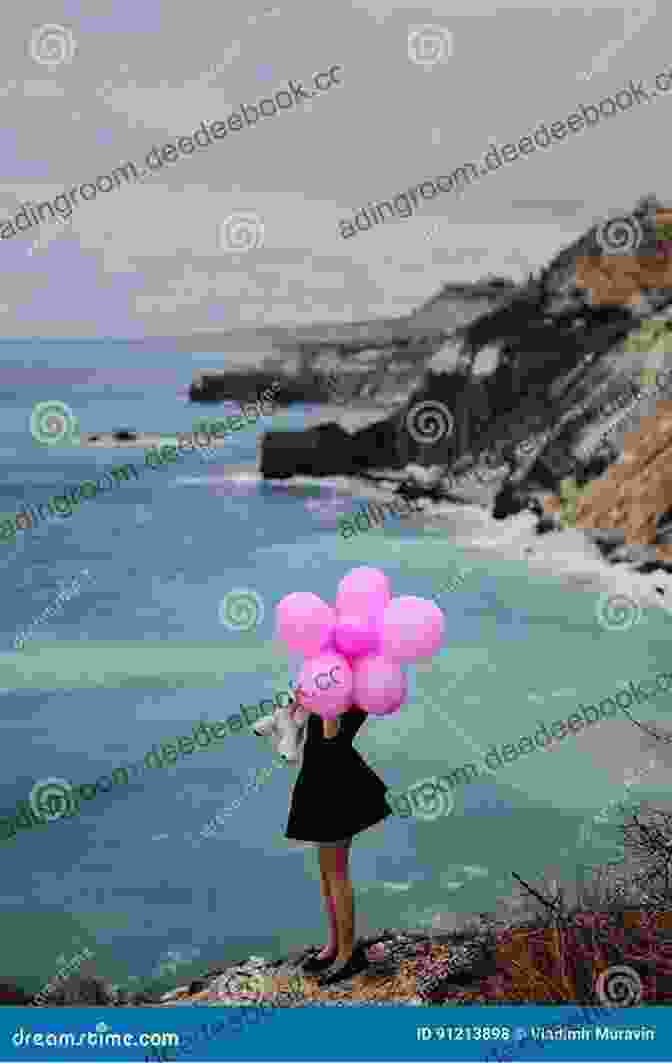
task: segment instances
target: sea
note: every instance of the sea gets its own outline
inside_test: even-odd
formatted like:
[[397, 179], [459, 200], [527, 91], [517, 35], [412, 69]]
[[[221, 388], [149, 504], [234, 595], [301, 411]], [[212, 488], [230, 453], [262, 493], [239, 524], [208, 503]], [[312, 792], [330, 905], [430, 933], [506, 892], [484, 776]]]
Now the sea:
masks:
[[[434, 598], [446, 614], [445, 645], [429, 663], [408, 666], [409, 698], [396, 715], [367, 721], [355, 745], [394, 793], [455, 769], [538, 730], [669, 666], [669, 615], [646, 609], [628, 624], [600, 623], [598, 594], [569, 586], [559, 576], [531, 574], [524, 557], [505, 557], [470, 548], [459, 506], [443, 526], [395, 519], [346, 539], [338, 533], [337, 517], [364, 506], [365, 496], [337, 481], [262, 482], [257, 472], [262, 432], [305, 427], [319, 419], [320, 408], [296, 405], [229, 435], [225, 447], [151, 470], [83, 503], [69, 516], [55, 517], [0, 543], [2, 610], [0, 638], [1, 754], [0, 819], [41, 788], [92, 782], [207, 720], [220, 720], [285, 690], [301, 665], [274, 640], [274, 610], [283, 595], [303, 589], [333, 602], [339, 581], [353, 566], [372, 565], [386, 571], [394, 594]], [[36, 990], [86, 946], [97, 974], [125, 988], [184, 985], [197, 975], [255, 955], [272, 959], [324, 938], [316, 850], [287, 844], [284, 835], [295, 768], [275, 768], [268, 743], [246, 731], [82, 804], [78, 816], [63, 816], [4, 840], [0, 897], [0, 978]], [[351, 862], [359, 934], [390, 926], [447, 931], [466, 913], [515, 911], [514, 871], [530, 883], [575, 878], [618, 854], [618, 832], [611, 821], [594, 826], [591, 842], [580, 842], [581, 827], [608, 802], [623, 795], [623, 777], [648, 759], [642, 732], [621, 715], [460, 786], [441, 815], [394, 816], [354, 840]], [[141, 351], [131, 341], [4, 341], [0, 346], [0, 389], [4, 419], [0, 444], [2, 515], [36, 504], [124, 462], [145, 463], [140, 447], [98, 448], [36, 442], [30, 427], [38, 403], [64, 403], [84, 433], [125, 429], [170, 435], [191, 430], [195, 420], [237, 411], [235, 404], [190, 404], [187, 391], [194, 371], [223, 365], [224, 356]], [[652, 771], [636, 784], [636, 794], [653, 799], [665, 788], [664, 773]], [[672, 707], [672, 692], [640, 710], [663, 725]], [[44, 619], [43, 614], [76, 579], [79, 589]], [[201, 838], [201, 829], [220, 811], [222, 823], [214, 837]], [[339, 801], [339, 793], [324, 791], [325, 804]], [[14, 641], [33, 626], [22, 650]], [[231, 610], [232, 595], [248, 604]]]

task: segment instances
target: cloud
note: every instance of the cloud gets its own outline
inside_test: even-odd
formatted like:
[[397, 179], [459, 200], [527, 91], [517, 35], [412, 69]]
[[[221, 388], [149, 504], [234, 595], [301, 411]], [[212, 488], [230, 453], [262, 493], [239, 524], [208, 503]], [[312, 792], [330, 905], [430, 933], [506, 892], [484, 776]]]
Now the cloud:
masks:
[[108, 107], [128, 120], [130, 125], [142, 125], [165, 131], [166, 140], [192, 134], [203, 118], [207, 123], [225, 117], [238, 107], [239, 101], [233, 97], [227, 102], [221, 87], [215, 84], [220, 75], [229, 73], [231, 65], [241, 54], [241, 42], [235, 39], [221, 54], [220, 61], [194, 77], [172, 86], [164, 81], [153, 87], [142, 87], [133, 80], [122, 86], [99, 91]]
[[[24, 97], [36, 97], [40, 98], [49, 97], [64, 97], [66, 94], [65, 90], [57, 81], [43, 80], [25, 80], [23, 83], [23, 93]], [[0, 90], [0, 95], [3, 94]]]
[[[417, 22], [416, 13], [421, 14], [427, 23], [433, 23], [435, 18], [439, 24], [449, 24], [453, 18], [493, 18], [494, 14], [508, 11], [515, 13], [522, 10], [558, 12], [557, 0], [508, 0], [502, 0], [495, 5], [492, 0], [420, 0], [352, 0], [352, 9], [367, 12], [379, 22], [392, 15], [412, 16]], [[563, 0], [562, 12], [573, 10], [585, 12], [585, 0]], [[614, 10], [613, 0], [591, 0], [591, 12], [600, 9], [610, 12]]]

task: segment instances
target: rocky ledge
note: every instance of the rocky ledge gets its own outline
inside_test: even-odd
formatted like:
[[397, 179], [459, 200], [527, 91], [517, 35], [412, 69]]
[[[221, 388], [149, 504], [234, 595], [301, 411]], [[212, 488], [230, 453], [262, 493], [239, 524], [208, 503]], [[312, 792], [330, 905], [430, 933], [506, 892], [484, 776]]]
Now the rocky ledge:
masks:
[[[242, 1007], [253, 1005], [280, 1007], [366, 1005], [459, 1005], [517, 1003], [604, 1004], [596, 990], [599, 974], [611, 965], [629, 967], [638, 999], [631, 1002], [672, 1004], [672, 912], [669, 905], [614, 903], [606, 910], [574, 909], [549, 920], [537, 917], [517, 925], [488, 913], [465, 918], [461, 929], [446, 932], [387, 928], [362, 939], [370, 965], [353, 979], [321, 989], [315, 976], [303, 974], [302, 962], [320, 947], [308, 946], [277, 961], [254, 956], [238, 963], [208, 971], [192, 981], [163, 994], [152, 992], [128, 993], [110, 987], [103, 979], [73, 975], [50, 999], [50, 1006], [166, 1006]], [[31, 1004], [31, 999], [12, 983], [0, 984], [0, 1005]]]
[[546, 1004], [601, 1003], [594, 987], [599, 974], [609, 963], [627, 966], [634, 972], [646, 1004], [672, 1002], [672, 911], [648, 907], [604, 912], [579, 911], [565, 916], [557, 926], [522, 925], [513, 927], [486, 914], [472, 918], [469, 931], [444, 933], [386, 929], [363, 939], [370, 962], [365, 972], [332, 987], [320, 988], [315, 977], [302, 974], [301, 964], [315, 949], [308, 947], [275, 963], [256, 956], [223, 971], [211, 972], [202, 979], [163, 995], [161, 1005], [240, 1006], [263, 1003], [276, 1007], [390, 1004], [423, 1005], [488, 1004], [529, 1001]]

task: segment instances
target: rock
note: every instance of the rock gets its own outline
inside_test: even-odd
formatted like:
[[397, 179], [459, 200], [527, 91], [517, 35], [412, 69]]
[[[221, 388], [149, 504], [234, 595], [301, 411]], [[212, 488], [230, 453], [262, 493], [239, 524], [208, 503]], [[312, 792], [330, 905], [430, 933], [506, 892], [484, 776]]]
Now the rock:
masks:
[[0, 1005], [26, 1006], [32, 1004], [33, 997], [14, 983], [2, 980], [0, 983]]
[[672, 507], [668, 507], [664, 512], [659, 513], [656, 517], [655, 527], [658, 534], [665, 528], [672, 524]]
[[115, 1002], [115, 995], [108, 984], [102, 978], [85, 976], [74, 974], [63, 981], [53, 986], [49, 994], [49, 1006], [113, 1006]]
[[[448, 285], [406, 320], [328, 328], [321, 339], [306, 338], [284, 346], [294, 348], [283, 372], [230, 370], [203, 376], [191, 398], [251, 398], [274, 380], [282, 378], [282, 401], [314, 399], [333, 392], [345, 361], [364, 375], [360, 393], [399, 389], [408, 396], [390, 416], [375, 419], [351, 434], [333, 422], [300, 432], [267, 432], [261, 443], [261, 472], [265, 479], [285, 479], [295, 476], [353, 475], [374, 469], [409, 470], [402, 494], [423, 492], [432, 498], [447, 481], [451, 498], [457, 489], [448, 472], [478, 464], [483, 454], [508, 455], [511, 480], [501, 484], [493, 502], [493, 517], [503, 519], [523, 510], [536, 490], [557, 492], [559, 478], [569, 476], [593, 482], [581, 527], [621, 528], [628, 543], [654, 544], [650, 527], [634, 529], [635, 513], [629, 515], [630, 530], [610, 513], [597, 515], [608, 479], [625, 444], [627, 422], [613, 438], [602, 427], [613, 423], [613, 404], [642, 363], [642, 357], [623, 349], [643, 318], [672, 304], [672, 291], [648, 284], [662, 269], [638, 260], [636, 277], [629, 268], [627, 289], [620, 303], [601, 274], [618, 265], [600, 254], [596, 225], [557, 254], [539, 276], [519, 285], [486, 282], [470, 286]], [[660, 205], [644, 196], [631, 211], [650, 237]], [[657, 526], [659, 557], [672, 556], [671, 519]], [[589, 451], [580, 447], [587, 434], [603, 441]], [[498, 484], [491, 487], [473, 500], [488, 504]], [[552, 526], [539, 511], [541, 535]], [[663, 403], [659, 400], [654, 419], [658, 424]], [[671, 500], [656, 498], [661, 512]], [[661, 496], [661, 477], [651, 495]], [[639, 301], [630, 298], [639, 283]], [[549, 445], [539, 448], [552, 430]]]
[[614, 551], [624, 547], [625, 543], [625, 536], [623, 530], [618, 528], [610, 529], [591, 529], [583, 529], [588, 539], [597, 545], [604, 557], [613, 560]]
[[609, 561], [614, 564], [625, 563], [630, 564], [635, 569], [648, 563], [657, 563], [657, 556], [655, 546], [647, 546], [639, 544], [627, 544], [623, 546], [615, 548], [609, 555]]
[[655, 540], [656, 545], [672, 545], [672, 522], [660, 525], [656, 533]]
[[535, 529], [537, 535], [543, 535], [559, 529], [560, 525], [558, 519], [553, 515], [544, 514], [539, 520]]
[[161, 996], [160, 1001], [161, 1003], [173, 1000], [193, 992], [197, 992], [192, 987], [195, 983], [192, 982], [190, 986], [182, 986]]
[[669, 560], [672, 556], [672, 546], [666, 544], [655, 546], [657, 536], [664, 525], [665, 513], [670, 504], [669, 483], [670, 451], [672, 447], [672, 402], [660, 400], [657, 405], [656, 416], [641, 419], [638, 431], [629, 433], [625, 438], [625, 450], [623, 460], [612, 464], [600, 480], [592, 484], [589, 492], [582, 493], [577, 502], [577, 523], [588, 526], [615, 527], [623, 530], [627, 544], [634, 549], [633, 558], [640, 562], [651, 559], [652, 551], [643, 547], [654, 547], [654, 555], [660, 560]]
[[308, 402], [323, 401], [328, 392], [326, 386], [321, 384], [313, 373], [301, 370], [298, 361], [296, 375], [292, 376], [282, 372], [265, 372], [261, 370], [224, 370], [202, 371], [195, 374], [189, 390], [189, 399], [194, 402], [211, 402], [234, 401], [241, 403], [256, 401], [265, 391], [270, 391], [276, 381], [281, 387], [273, 389], [274, 401], [281, 405], [288, 405], [295, 402]]
[[262, 436], [260, 472], [264, 479], [286, 479], [299, 475], [309, 476], [352, 475], [357, 469], [353, 452], [353, 437], [339, 425], [333, 422], [304, 431], [271, 431]]
[[187, 991], [191, 995], [202, 991], [207, 988], [208, 982], [204, 979], [194, 979], [190, 984]]
[[497, 520], [504, 519], [519, 513], [527, 508], [525, 495], [523, 491], [506, 481], [496, 495], [495, 501], [492, 512], [493, 518]]

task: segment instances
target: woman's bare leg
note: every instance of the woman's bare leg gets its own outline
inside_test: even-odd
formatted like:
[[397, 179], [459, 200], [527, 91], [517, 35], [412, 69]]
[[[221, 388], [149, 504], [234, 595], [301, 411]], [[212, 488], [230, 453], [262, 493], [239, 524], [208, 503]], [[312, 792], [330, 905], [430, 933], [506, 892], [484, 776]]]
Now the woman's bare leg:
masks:
[[320, 857], [320, 878], [321, 892], [328, 925], [328, 940], [326, 946], [318, 953], [316, 958], [323, 959], [332, 958], [336, 956], [338, 945], [338, 938], [335, 907], [334, 900], [330, 892], [329, 882], [326, 874], [322, 867], [322, 861], [321, 857], [322, 847], [319, 851]]
[[335, 962], [336, 966], [346, 962], [352, 956], [354, 945], [354, 902], [352, 884], [350, 880], [348, 864], [350, 845], [340, 847], [320, 847], [320, 867], [324, 870], [330, 893], [334, 903], [338, 946]]

